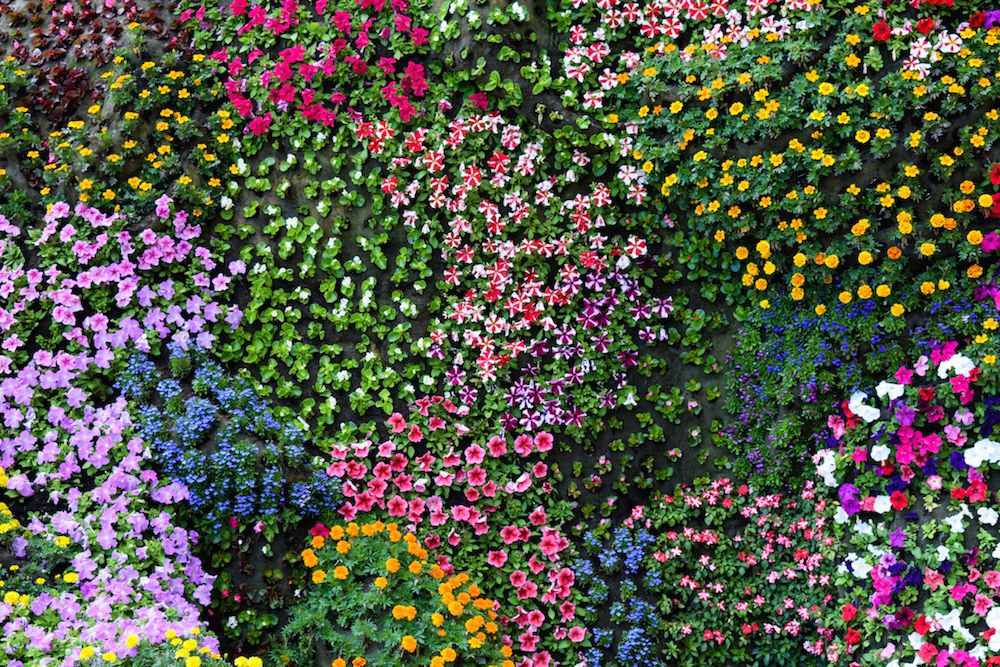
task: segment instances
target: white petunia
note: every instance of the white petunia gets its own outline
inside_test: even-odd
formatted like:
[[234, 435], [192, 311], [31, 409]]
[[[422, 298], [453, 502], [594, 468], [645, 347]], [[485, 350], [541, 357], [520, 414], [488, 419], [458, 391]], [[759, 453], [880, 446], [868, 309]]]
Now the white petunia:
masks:
[[965, 451], [964, 456], [966, 464], [974, 468], [981, 467], [984, 462], [988, 461], [991, 463], [1000, 463], [1000, 443], [989, 439], [982, 439], [977, 442], [970, 448]]
[[904, 394], [904, 385], [896, 383], [891, 383], [883, 380], [876, 388], [876, 394], [880, 397], [888, 397], [890, 401], [898, 398]]
[[944, 523], [947, 523], [952, 533], [962, 533], [965, 529], [965, 524], [963, 520], [966, 517], [971, 517], [971, 514], [968, 509], [968, 505], [962, 504], [961, 509], [958, 513], [949, 516], [944, 519]]
[[880, 463], [887, 460], [892, 449], [885, 445], [877, 445], [871, 449], [871, 458], [875, 461]]
[[866, 580], [874, 568], [873, 566], [865, 561], [859, 559], [852, 562], [852, 571], [857, 578]]
[[1000, 518], [1000, 513], [990, 507], [980, 507], [977, 512], [980, 522], [987, 525], [995, 525]]
[[942, 615], [938, 614], [934, 616], [940, 625], [941, 629], [947, 632], [962, 628], [961, 619], [961, 609], [957, 608], [953, 608], [948, 614]]
[[879, 409], [865, 404], [862, 402], [868, 398], [868, 394], [863, 392], [854, 392], [851, 396], [848, 405], [850, 410], [865, 421], [869, 423], [879, 419], [881, 413]]
[[966, 376], [969, 372], [975, 368], [975, 364], [966, 356], [960, 354], [956, 354], [948, 360], [942, 363], [938, 368], [938, 376], [943, 379], [947, 377], [949, 371], [954, 371], [954, 375]]
[[885, 495], [880, 495], [875, 498], [873, 508], [875, 512], [882, 514], [888, 512], [891, 508], [891, 501], [889, 496]]
[[839, 485], [838, 481], [833, 474], [836, 469], [836, 462], [834, 452], [830, 450], [825, 450], [817, 454], [814, 460], [817, 464], [816, 471], [817, 475], [823, 479], [827, 487], [835, 487]]

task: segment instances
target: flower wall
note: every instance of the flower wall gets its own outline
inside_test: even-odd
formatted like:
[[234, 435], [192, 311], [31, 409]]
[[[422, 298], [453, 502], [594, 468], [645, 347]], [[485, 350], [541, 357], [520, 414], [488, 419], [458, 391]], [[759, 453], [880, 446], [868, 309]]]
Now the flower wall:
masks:
[[997, 346], [1000, 239], [1000, 10], [963, 0], [895, 2], [821, 0], [560, 0], [548, 3], [390, 0], [249, 1], [23, 0], [0, 9], [0, 665], [387, 666], [580, 667], [650, 665], [1000, 665]]

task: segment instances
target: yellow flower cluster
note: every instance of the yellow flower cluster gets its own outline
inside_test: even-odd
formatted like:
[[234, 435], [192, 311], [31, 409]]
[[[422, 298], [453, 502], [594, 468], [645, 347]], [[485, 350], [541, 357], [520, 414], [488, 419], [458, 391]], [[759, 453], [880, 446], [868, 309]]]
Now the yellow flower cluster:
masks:
[[[436, 589], [438, 606], [432, 609], [429, 617], [438, 637], [453, 644], [443, 648], [428, 659], [430, 667], [443, 667], [456, 661], [458, 656], [456, 640], [471, 649], [483, 648], [490, 637], [496, 637], [499, 631], [495, 601], [483, 596], [481, 589], [464, 572], [450, 576], [437, 564], [428, 562], [428, 553], [413, 532], [399, 530], [398, 524], [376, 521], [364, 524], [352, 523], [333, 526], [326, 537], [319, 535], [312, 537], [309, 547], [300, 553], [303, 564], [312, 571], [310, 576], [313, 584], [322, 584], [328, 579], [322, 566], [330, 567], [334, 579], [345, 580], [352, 574], [343, 558], [357, 548], [360, 539], [384, 537], [390, 545], [400, 545], [383, 562], [381, 571], [358, 573], [363, 579], [375, 574], [371, 586], [384, 591], [394, 579], [401, 582], [416, 576], [426, 576], [437, 581]], [[394, 604], [390, 610], [393, 620], [406, 624], [416, 621], [421, 614], [415, 604]], [[405, 634], [398, 648], [405, 653], [417, 653], [421, 647], [414, 634]], [[356, 666], [360, 657], [355, 657], [349, 663], [347, 658], [340, 657], [333, 661], [333, 667]], [[501, 656], [507, 658], [511, 655], [510, 647], [500, 647]], [[498, 667], [513, 667], [513, 661], [506, 659]], [[460, 637], [450, 637], [459, 628]]]

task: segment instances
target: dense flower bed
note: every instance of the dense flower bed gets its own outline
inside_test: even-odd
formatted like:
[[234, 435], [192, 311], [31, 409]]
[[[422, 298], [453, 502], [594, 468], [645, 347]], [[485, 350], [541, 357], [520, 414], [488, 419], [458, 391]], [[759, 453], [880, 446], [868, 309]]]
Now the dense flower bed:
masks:
[[914, 660], [962, 664], [995, 664], [1000, 658], [988, 656], [998, 648], [995, 638], [1000, 622], [996, 607], [1000, 578], [996, 563], [1000, 557], [995, 528], [998, 520], [991, 483], [1000, 454], [994, 431], [998, 422], [996, 366], [978, 356], [979, 348], [959, 351], [955, 341], [938, 345], [876, 386], [874, 396], [858, 391], [844, 403], [841, 414], [830, 417], [829, 446], [815, 455], [818, 475], [838, 494], [833, 517], [844, 554], [837, 571], [837, 585], [844, 590], [840, 624], [826, 650], [843, 652], [860, 661], [880, 660], [895, 665]]
[[618, 629], [594, 628], [594, 647], [587, 652], [587, 665], [660, 665], [729, 662], [736, 664], [819, 664], [813, 642], [825, 629], [824, 610], [836, 596], [825, 555], [833, 542], [828, 519], [816, 517], [824, 512], [827, 502], [810, 483], [798, 494], [765, 494], [725, 478], [691, 488], [682, 488], [647, 507], [636, 507], [625, 525], [614, 528], [604, 540], [594, 533], [583, 538], [589, 558], [577, 567], [587, 604], [580, 613], [589, 622]]

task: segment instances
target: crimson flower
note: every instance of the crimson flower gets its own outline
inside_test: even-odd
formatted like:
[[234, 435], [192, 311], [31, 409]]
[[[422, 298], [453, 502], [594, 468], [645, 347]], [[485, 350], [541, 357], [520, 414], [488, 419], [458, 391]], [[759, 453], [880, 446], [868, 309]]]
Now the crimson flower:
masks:
[[891, 494], [890, 498], [891, 506], [898, 511], [904, 509], [908, 504], [908, 500], [904, 493], [900, 491], [896, 491]]

